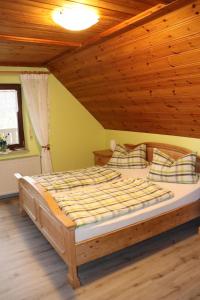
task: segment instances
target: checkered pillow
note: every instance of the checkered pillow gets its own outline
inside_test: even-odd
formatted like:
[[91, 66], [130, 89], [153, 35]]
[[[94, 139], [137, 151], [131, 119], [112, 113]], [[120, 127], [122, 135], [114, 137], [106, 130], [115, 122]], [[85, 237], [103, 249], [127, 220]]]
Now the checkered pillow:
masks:
[[153, 158], [152, 162], [148, 176], [148, 179], [154, 181], [161, 181], [173, 183], [196, 183], [198, 180], [198, 176], [195, 171], [196, 165], [196, 161], [197, 157], [196, 153], [192, 153], [184, 156], [177, 160], [175, 160], [166, 154], [155, 148], [154, 147]]
[[120, 145], [116, 145], [116, 147], [113, 153], [112, 157], [109, 161], [107, 165], [111, 167], [120, 168], [145, 168], [147, 165], [148, 164], [146, 160], [146, 145], [144, 144], [142, 144], [130, 151], [126, 151], [128, 150], [123, 146]]

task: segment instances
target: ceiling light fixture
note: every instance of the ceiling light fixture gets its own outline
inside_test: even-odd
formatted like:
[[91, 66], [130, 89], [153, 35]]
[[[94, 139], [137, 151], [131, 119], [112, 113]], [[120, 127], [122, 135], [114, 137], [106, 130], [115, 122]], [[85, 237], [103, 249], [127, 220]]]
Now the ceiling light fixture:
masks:
[[95, 10], [94, 10], [83, 5], [75, 5], [75, 6], [67, 8], [58, 9], [53, 12], [53, 17], [52, 15], [53, 21], [66, 29], [74, 31], [78, 31], [86, 29], [92, 26], [98, 22], [99, 21], [99, 17]]

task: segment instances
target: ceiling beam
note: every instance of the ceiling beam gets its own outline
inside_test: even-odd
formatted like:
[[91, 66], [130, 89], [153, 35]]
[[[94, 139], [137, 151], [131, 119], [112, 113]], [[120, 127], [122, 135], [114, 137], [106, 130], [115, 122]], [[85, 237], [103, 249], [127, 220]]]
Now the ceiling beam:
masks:
[[[125, 29], [139, 21], [144, 20], [148, 17], [155, 14], [157, 12], [167, 6], [164, 4], [159, 4], [141, 13], [122, 22], [99, 34], [94, 36], [87, 40], [82, 43], [80, 48], [78, 50], [81, 50], [86, 47], [96, 43], [97, 42], [109, 37], [123, 29]], [[55, 62], [60, 59], [66, 54], [69, 52], [67, 51], [66, 51], [63, 53], [58, 55], [49, 61], [47, 61], [44, 65], [48, 67], [48, 64], [52, 63], [50, 62]], [[70, 53], [74, 53], [74, 51]], [[75, 49], [76, 52], [77, 49]]]
[[49, 39], [33, 38], [17, 36], [9, 35], [4, 35], [0, 34], [0, 41], [20, 42], [27, 43], [38, 44], [49, 45], [53, 45], [65, 47], [80, 47], [82, 43], [67, 41], [53, 40]]
[[128, 26], [132, 25], [137, 22], [159, 11], [164, 7], [167, 6], [164, 4], [159, 4], [139, 14], [128, 19], [101, 33], [97, 35], [96, 35], [82, 43], [82, 46], [86, 46], [94, 43], [101, 39], [109, 36], [128, 27]]
[[[80, 48], [72, 51], [71, 54], [78, 52], [76, 51], [81, 51], [87, 47], [103, 41], [107, 38], [112, 37], [117, 33], [127, 31], [134, 26], [136, 27], [141, 25], [146, 22], [147, 22], [153, 18], [155, 18], [161, 14], [164, 14], [174, 10], [178, 8], [186, 3], [188, 3], [188, 0], [165, 0], [166, 2], [170, 2], [169, 4], [165, 4], [161, 3], [137, 15], [132, 17], [109, 29], [83, 42]], [[63, 58], [68, 52], [64, 51], [63, 53], [46, 62], [44, 65], [48, 68], [51, 64], [56, 62]]]

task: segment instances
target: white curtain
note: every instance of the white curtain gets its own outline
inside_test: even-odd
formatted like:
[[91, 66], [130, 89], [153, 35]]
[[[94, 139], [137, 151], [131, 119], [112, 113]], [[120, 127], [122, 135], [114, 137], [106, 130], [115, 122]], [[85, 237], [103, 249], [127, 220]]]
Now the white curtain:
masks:
[[39, 143], [41, 147], [41, 159], [42, 173], [48, 173], [52, 171], [52, 166], [50, 153], [48, 131], [49, 133], [48, 126], [48, 74], [23, 74], [19, 77], [21, 78], [22, 86], [25, 96], [27, 103], [29, 114], [32, 124], [34, 130]]

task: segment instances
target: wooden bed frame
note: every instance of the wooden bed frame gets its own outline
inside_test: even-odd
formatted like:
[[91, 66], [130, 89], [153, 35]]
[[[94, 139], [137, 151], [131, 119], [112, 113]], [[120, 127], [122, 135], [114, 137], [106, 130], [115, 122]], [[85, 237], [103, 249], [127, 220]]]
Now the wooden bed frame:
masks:
[[[80, 242], [75, 242], [75, 231], [76, 227], [75, 223], [60, 210], [58, 206], [49, 193], [44, 191], [42, 187], [34, 183], [30, 177], [23, 177], [19, 174], [15, 174], [19, 184], [19, 196], [20, 210], [22, 215], [28, 214], [32, 220], [68, 266], [68, 279], [73, 288], [80, 287], [80, 281], [78, 275], [78, 266], [104, 256], [152, 237], [193, 219], [200, 216], [200, 199], [188, 205], [183, 206], [179, 208], [135, 224], [130, 225]], [[156, 143], [145, 143], [147, 146], [147, 160], [151, 162], [152, 158], [153, 148], [157, 148], [175, 158], [180, 157], [191, 152], [190, 150], [180, 147], [166, 144]], [[200, 159], [198, 156], [197, 167], [197, 171], [200, 172]], [[125, 145], [130, 149], [138, 145]]]

